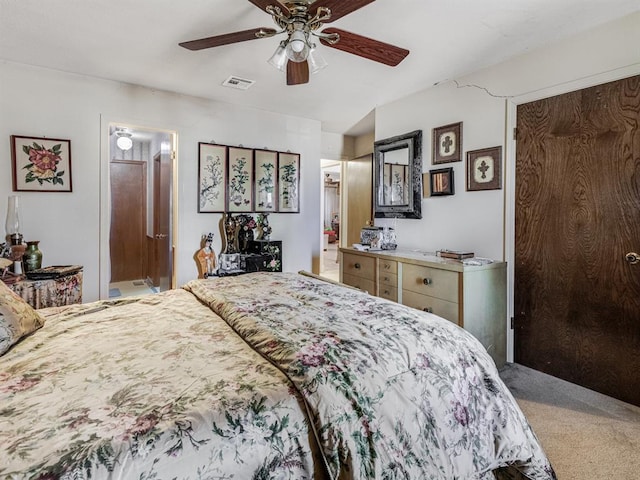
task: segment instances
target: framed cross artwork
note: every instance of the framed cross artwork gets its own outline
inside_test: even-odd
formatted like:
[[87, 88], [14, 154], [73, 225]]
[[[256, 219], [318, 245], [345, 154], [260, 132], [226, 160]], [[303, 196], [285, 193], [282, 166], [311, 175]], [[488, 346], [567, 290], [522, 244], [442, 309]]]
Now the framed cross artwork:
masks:
[[502, 146], [496, 146], [467, 152], [467, 191], [495, 190], [502, 188], [501, 170], [502, 150]]
[[432, 164], [440, 164], [452, 162], [462, 161], [462, 122], [438, 127], [433, 129], [433, 143]]

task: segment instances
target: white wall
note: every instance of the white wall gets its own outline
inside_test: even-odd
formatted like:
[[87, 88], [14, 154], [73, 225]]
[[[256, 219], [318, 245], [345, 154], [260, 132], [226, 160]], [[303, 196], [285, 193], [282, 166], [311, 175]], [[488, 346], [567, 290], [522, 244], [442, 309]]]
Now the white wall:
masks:
[[425, 198], [422, 202], [422, 219], [392, 220], [376, 218], [376, 224], [395, 226], [399, 247], [429, 251], [440, 249], [471, 250], [478, 256], [502, 258], [502, 241], [501, 237], [503, 190], [475, 192], [465, 192], [465, 161], [431, 166], [432, 128], [457, 122], [463, 121], [463, 151], [502, 145], [504, 138], [504, 100], [496, 99], [474, 89], [457, 90], [453, 84], [445, 84], [416, 94], [397, 102], [376, 109], [376, 141], [415, 130], [422, 130], [423, 136], [422, 154], [423, 172], [438, 168], [454, 167], [455, 195]]
[[[397, 224], [399, 246], [414, 249], [433, 250], [441, 248], [472, 250], [478, 255], [499, 259], [506, 258], [509, 242], [504, 242], [506, 208], [505, 193], [510, 190], [507, 181], [513, 165], [514, 152], [509, 149], [513, 126], [507, 115], [510, 105], [526, 95], [527, 101], [549, 94], [546, 90], [553, 88], [553, 95], [600, 83], [605, 73], [608, 79], [622, 78], [640, 70], [640, 13], [606, 24], [573, 38], [535, 51], [460, 79], [450, 80], [376, 109], [375, 136], [378, 140], [419, 129], [423, 130], [423, 172], [442, 167], [454, 167], [455, 196], [424, 198], [422, 202], [423, 219], [419, 220], [376, 220], [377, 225]], [[432, 128], [463, 121], [463, 152], [476, 149], [501, 145], [505, 159], [503, 175], [504, 190], [473, 192], [466, 192], [466, 161], [437, 165], [431, 165]]]
[[316, 220], [320, 209], [320, 162], [321, 134], [319, 122], [159, 91], [136, 86], [17, 64], [2, 62], [0, 66], [0, 153], [0, 215], [3, 220], [8, 196], [11, 192], [10, 134], [71, 139], [73, 193], [43, 193], [21, 192], [24, 238], [39, 240], [45, 264], [80, 264], [84, 266], [84, 302], [99, 299], [100, 278], [104, 297], [109, 274], [104, 259], [105, 243], [108, 239], [108, 200], [101, 190], [108, 178], [103, 164], [108, 161], [107, 134], [109, 121], [178, 132], [178, 169], [176, 261], [178, 286], [198, 276], [193, 256], [200, 244], [201, 235], [210, 231], [215, 232], [214, 247], [219, 253], [221, 244], [218, 214], [197, 214], [197, 142], [214, 140], [219, 143], [301, 153], [301, 214], [271, 214], [272, 238], [283, 240], [283, 268], [288, 271], [311, 270], [312, 258], [320, 255], [319, 221], [309, 221], [310, 216]]
[[[399, 247], [428, 250], [443, 248], [473, 250], [477, 255], [507, 260], [509, 264], [509, 316], [512, 316], [514, 221], [513, 217], [515, 146], [512, 133], [515, 126], [515, 105], [634, 75], [640, 74], [640, 13], [603, 25], [570, 39], [546, 47], [460, 79], [449, 81], [376, 109], [376, 141], [421, 128], [423, 132], [423, 170], [453, 166], [455, 179], [455, 196], [424, 198], [422, 204], [423, 218], [419, 220], [375, 220], [378, 225], [397, 225]], [[431, 164], [431, 137], [433, 128], [459, 121], [463, 121], [463, 152], [498, 145], [503, 146], [503, 189], [495, 191], [465, 192], [465, 161], [435, 166]], [[509, 330], [508, 341], [509, 360], [512, 360], [513, 335]]]

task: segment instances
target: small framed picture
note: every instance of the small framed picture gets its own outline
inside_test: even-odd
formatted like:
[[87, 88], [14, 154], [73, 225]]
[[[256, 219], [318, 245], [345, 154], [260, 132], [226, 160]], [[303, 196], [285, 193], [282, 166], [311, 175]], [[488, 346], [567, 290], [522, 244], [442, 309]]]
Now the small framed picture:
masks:
[[471, 151], [467, 152], [467, 191], [493, 190], [502, 188], [501, 172], [502, 150], [501, 146], [494, 147]]
[[227, 147], [223, 145], [219, 145], [199, 142], [198, 193], [198, 213], [213, 213], [226, 211], [226, 192], [227, 170]]
[[300, 209], [299, 184], [300, 182], [300, 154], [286, 153], [279, 152], [278, 157], [278, 212], [283, 213], [299, 213]]
[[437, 196], [454, 195], [454, 173], [453, 168], [442, 168], [444, 169], [429, 170], [430, 178], [430, 186], [431, 196]]
[[253, 149], [230, 147], [228, 149], [228, 185], [227, 212], [252, 212], [253, 210], [253, 159]]
[[70, 140], [34, 137], [11, 135], [11, 145], [13, 176], [13, 191], [50, 192], [72, 192], [71, 157]]
[[274, 151], [256, 149], [254, 152], [254, 169], [255, 175], [254, 190], [255, 212], [275, 212], [277, 209], [277, 180], [278, 176], [277, 165], [278, 152]]
[[456, 123], [439, 127], [433, 129], [433, 144], [432, 165], [440, 164], [452, 162], [462, 161], [462, 122]]

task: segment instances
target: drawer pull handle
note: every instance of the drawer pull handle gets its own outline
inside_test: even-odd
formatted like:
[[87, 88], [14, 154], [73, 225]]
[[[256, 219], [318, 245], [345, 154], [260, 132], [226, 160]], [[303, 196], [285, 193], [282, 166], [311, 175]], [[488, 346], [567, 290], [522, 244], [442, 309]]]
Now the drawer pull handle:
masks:
[[423, 278], [422, 284], [423, 283], [424, 285], [428, 285], [432, 284], [432, 279], [430, 278]]
[[388, 270], [390, 269], [390, 264], [385, 264], [384, 267], [387, 271]]
[[433, 313], [433, 309], [430, 307], [424, 307], [422, 310], [425, 312], [429, 313]]
[[356, 269], [360, 269], [361, 267], [362, 266], [358, 263], [355, 263], [354, 268]]
[[389, 281], [389, 277], [384, 277], [384, 281], [388, 282]]
[[385, 290], [384, 293], [386, 295], [390, 295], [390, 291], [389, 290]]

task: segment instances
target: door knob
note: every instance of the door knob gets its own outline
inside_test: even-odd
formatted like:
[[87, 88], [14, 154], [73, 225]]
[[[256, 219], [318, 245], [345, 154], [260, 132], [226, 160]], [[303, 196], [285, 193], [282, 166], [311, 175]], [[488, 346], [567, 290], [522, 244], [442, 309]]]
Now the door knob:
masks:
[[634, 252], [630, 252], [625, 255], [625, 259], [629, 264], [634, 265], [640, 263], [640, 255]]
[[169, 235], [165, 234], [155, 234], [155, 238], [158, 239], [163, 239], [167, 237]]

